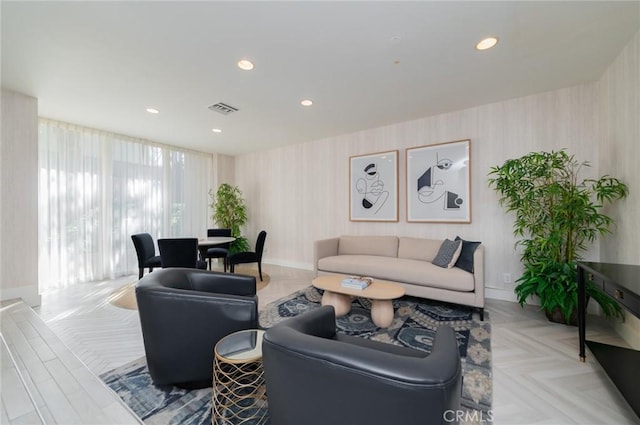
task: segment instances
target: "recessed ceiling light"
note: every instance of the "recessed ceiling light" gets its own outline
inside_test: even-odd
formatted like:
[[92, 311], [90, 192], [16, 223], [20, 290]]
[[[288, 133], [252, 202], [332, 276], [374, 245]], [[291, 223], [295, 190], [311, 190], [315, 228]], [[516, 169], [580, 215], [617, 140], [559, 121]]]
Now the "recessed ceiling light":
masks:
[[213, 127], [212, 132], [217, 133], [221, 133], [222, 131], [222, 130], [218, 128], [214, 128]]
[[254, 68], [254, 64], [250, 61], [245, 59], [241, 59], [243, 60], [238, 61], [237, 65], [240, 69], [245, 70], [251, 70]]
[[153, 114], [158, 114], [159, 112], [160, 111], [154, 108], [147, 108], [146, 111]]
[[311, 106], [313, 103], [313, 101], [308, 99], [305, 99], [300, 102], [302, 106]]
[[497, 44], [498, 40], [498, 38], [494, 37], [489, 37], [482, 40], [478, 43], [477, 42], [476, 49], [479, 50], [485, 50], [489, 49], [493, 47]]

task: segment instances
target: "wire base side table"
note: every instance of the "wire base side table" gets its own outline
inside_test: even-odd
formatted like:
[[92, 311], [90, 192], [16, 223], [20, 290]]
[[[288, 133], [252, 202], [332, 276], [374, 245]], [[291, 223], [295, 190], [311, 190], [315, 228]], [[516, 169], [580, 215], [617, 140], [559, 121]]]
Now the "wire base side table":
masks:
[[261, 348], [264, 331], [260, 330], [244, 330], [229, 335], [220, 340], [216, 345], [214, 351], [215, 358], [213, 371], [212, 418], [212, 425], [260, 425], [267, 424], [269, 419]]

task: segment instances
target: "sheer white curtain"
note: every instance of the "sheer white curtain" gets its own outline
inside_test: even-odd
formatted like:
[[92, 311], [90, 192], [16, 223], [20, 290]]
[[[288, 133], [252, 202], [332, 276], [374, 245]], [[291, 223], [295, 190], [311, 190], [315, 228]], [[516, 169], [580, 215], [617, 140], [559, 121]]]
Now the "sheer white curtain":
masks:
[[112, 278], [137, 272], [137, 259], [130, 235], [147, 231], [156, 240], [162, 237], [200, 237], [205, 235], [209, 220], [209, 189], [212, 178], [212, 155], [192, 152], [119, 135], [46, 119], [40, 119], [39, 128], [39, 277], [40, 292], [66, 286], [74, 283]]

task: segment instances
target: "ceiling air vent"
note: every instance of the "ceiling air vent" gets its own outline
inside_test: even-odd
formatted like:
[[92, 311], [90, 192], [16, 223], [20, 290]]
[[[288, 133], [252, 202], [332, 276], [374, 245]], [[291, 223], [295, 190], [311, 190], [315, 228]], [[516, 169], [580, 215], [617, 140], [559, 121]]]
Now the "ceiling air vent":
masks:
[[208, 106], [208, 109], [222, 114], [225, 115], [238, 111], [238, 109], [227, 104], [220, 102], [215, 104]]

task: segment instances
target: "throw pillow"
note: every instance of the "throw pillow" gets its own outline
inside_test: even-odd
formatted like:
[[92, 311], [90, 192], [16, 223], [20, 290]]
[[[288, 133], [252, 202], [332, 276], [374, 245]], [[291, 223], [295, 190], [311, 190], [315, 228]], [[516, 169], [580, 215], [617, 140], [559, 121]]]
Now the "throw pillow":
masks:
[[470, 273], [474, 273], [474, 262], [473, 258], [475, 250], [482, 243], [480, 242], [467, 241], [457, 236], [455, 240], [462, 241], [462, 247], [461, 252], [454, 266], [466, 271]]
[[462, 246], [462, 241], [452, 241], [446, 238], [441, 245], [439, 250], [436, 256], [432, 262], [435, 265], [444, 268], [452, 268], [454, 265], [460, 254]]

